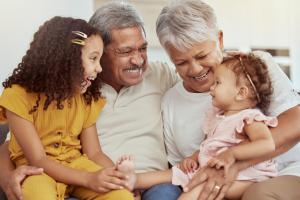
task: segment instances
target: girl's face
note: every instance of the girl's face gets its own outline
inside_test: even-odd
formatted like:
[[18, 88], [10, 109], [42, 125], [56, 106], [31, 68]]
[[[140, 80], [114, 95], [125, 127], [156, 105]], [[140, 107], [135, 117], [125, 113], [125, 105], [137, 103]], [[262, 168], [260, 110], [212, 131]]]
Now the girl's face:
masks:
[[215, 81], [214, 83], [210, 88], [212, 98], [212, 102], [214, 106], [224, 111], [227, 111], [232, 109], [235, 108], [236, 97], [237, 97], [239, 90], [239, 88], [236, 83], [237, 79], [236, 74], [230, 69], [222, 64], [216, 68], [215, 71]]
[[203, 42], [196, 44], [187, 50], [185, 51], [180, 51], [170, 45], [167, 50], [171, 60], [175, 65], [176, 69], [180, 76], [183, 80], [183, 84], [186, 90], [190, 92], [199, 93], [204, 92], [208, 92], [211, 86], [214, 82], [214, 77], [212, 69], [221, 63], [223, 58], [222, 53], [223, 44], [222, 41], [222, 33], [220, 32], [218, 40], [207, 40]]
[[82, 48], [82, 53], [81, 57], [84, 70], [84, 77], [82, 81], [80, 86], [80, 90], [81, 94], [85, 93], [87, 89], [91, 84], [91, 80], [92, 81], [96, 78], [98, 73], [102, 72], [102, 68], [100, 65], [100, 59], [102, 55], [103, 51], [103, 42], [102, 38], [98, 35], [92, 35], [86, 39], [85, 40], [85, 44]]

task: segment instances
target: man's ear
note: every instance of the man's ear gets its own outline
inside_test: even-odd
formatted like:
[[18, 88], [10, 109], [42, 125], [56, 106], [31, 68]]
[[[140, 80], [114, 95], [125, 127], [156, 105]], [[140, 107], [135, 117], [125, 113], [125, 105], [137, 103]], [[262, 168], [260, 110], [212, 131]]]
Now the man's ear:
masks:
[[249, 91], [248, 87], [245, 86], [241, 86], [238, 91], [237, 95], [236, 96], [236, 100], [239, 101], [246, 99], [249, 93]]

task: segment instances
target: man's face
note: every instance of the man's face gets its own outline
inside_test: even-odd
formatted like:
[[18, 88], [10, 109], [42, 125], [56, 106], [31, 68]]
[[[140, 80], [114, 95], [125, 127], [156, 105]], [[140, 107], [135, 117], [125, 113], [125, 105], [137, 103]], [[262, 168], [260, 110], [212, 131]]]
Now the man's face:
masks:
[[219, 34], [219, 40], [207, 40], [203, 42], [198, 43], [193, 46], [185, 51], [180, 51], [172, 46], [170, 45], [167, 50], [171, 60], [175, 65], [176, 69], [180, 76], [183, 80], [183, 84], [186, 90], [190, 92], [198, 93], [203, 92], [208, 92], [214, 81], [213, 69], [221, 63], [223, 58], [222, 55], [222, 49], [223, 45], [222, 40], [222, 33]]
[[120, 91], [123, 86], [127, 87], [138, 84], [142, 81], [145, 70], [146, 71], [148, 63], [147, 62], [147, 42], [143, 31], [141, 27], [129, 27], [131, 28], [113, 29], [111, 33], [111, 42], [106, 46], [102, 57], [100, 62], [103, 69], [103, 71], [100, 76], [101, 76], [104, 82], [112, 86], [116, 91]]

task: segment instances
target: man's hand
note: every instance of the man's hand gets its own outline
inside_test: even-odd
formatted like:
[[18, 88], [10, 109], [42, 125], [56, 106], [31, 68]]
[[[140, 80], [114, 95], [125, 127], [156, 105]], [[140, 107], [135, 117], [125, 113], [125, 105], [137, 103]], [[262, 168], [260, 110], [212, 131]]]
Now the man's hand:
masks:
[[21, 187], [21, 183], [24, 181], [27, 176], [33, 175], [37, 175], [42, 173], [44, 169], [30, 166], [21, 166], [16, 169], [9, 175], [7, 180], [3, 182], [2, 188], [4, 191], [6, 195], [8, 200], [22, 200], [23, 198]]
[[236, 159], [233, 153], [234, 152], [229, 149], [227, 150], [222, 152], [210, 160], [209, 159], [208, 166], [213, 167], [215, 167], [217, 169], [221, 169], [223, 168], [225, 172], [225, 175], [226, 177], [231, 166], [235, 163]]
[[199, 195], [197, 200], [222, 200], [224, 197], [227, 191], [235, 180], [238, 173], [238, 169], [236, 165], [237, 164], [235, 164], [230, 167], [228, 171], [228, 174], [225, 179], [224, 172], [224, 170], [219, 170], [215, 168], [207, 167], [200, 169], [191, 180], [187, 186], [184, 189], [185, 192], [190, 191], [196, 186], [200, 184], [204, 183], [203, 189]]

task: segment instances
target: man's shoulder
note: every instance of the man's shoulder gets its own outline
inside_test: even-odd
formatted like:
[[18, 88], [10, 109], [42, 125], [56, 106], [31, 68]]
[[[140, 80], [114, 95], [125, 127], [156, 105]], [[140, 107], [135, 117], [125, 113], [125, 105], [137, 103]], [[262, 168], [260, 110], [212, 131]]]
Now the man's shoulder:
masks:
[[171, 66], [170, 66], [165, 62], [156, 61], [152, 61], [148, 63], [149, 69], [150, 73], [157, 73], [161, 74], [167, 72], [171, 72], [172, 70]]

